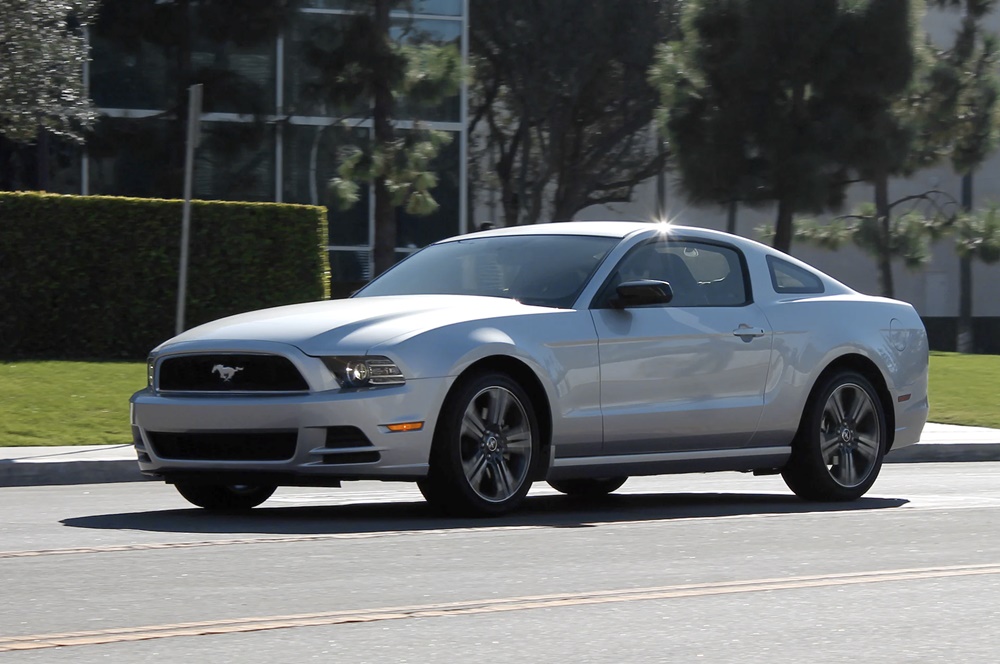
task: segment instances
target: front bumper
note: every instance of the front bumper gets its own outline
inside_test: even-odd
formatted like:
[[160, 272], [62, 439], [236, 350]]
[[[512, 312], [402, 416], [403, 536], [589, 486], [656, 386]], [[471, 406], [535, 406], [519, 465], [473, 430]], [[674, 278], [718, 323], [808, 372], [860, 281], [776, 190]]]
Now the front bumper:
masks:
[[[363, 390], [330, 390], [290, 395], [170, 395], [145, 389], [131, 397], [131, 424], [140, 470], [145, 474], [168, 479], [189, 476], [251, 479], [258, 476], [279, 484], [334, 484], [341, 479], [415, 479], [426, 475], [436, 419], [453, 378], [413, 379], [404, 385]], [[271, 433], [290, 441], [279, 459], [262, 459], [248, 452], [250, 445], [265, 441]], [[417, 421], [425, 423], [420, 431], [390, 432], [386, 425]], [[187, 441], [187, 452], [180, 454], [161, 442], [165, 439]], [[358, 430], [364, 443], [355, 444], [336, 433], [348, 429]], [[213, 440], [211, 447], [191, 454], [191, 446], [203, 440]], [[239, 445], [246, 444], [248, 454], [243, 454]]]

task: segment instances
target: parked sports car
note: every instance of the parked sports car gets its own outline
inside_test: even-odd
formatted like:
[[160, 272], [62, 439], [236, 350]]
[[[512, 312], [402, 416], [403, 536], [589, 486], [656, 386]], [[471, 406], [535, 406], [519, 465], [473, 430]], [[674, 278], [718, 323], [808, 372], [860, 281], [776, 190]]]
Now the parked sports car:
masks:
[[338, 486], [344, 479], [414, 480], [429, 503], [450, 512], [493, 516], [516, 508], [536, 480], [567, 494], [596, 496], [614, 491], [633, 475], [717, 471], [780, 472], [790, 489], [805, 500], [856, 500], [872, 487], [887, 451], [916, 443], [927, 418], [928, 345], [922, 321], [907, 303], [860, 294], [799, 260], [747, 239], [705, 229], [635, 222], [570, 222], [493, 230], [452, 238], [426, 247], [381, 275], [348, 299], [300, 304], [236, 315], [189, 330], [154, 349], [148, 360], [148, 386], [130, 399], [133, 436], [141, 471], [171, 483], [193, 504], [213, 510], [246, 510], [266, 500], [278, 485]]

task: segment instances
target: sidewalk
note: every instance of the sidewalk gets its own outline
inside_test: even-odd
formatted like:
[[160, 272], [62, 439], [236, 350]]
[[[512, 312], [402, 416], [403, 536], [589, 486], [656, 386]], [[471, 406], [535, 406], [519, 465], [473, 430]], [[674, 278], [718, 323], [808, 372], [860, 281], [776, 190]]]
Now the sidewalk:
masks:
[[[140, 481], [144, 479], [138, 470], [135, 453], [131, 444], [106, 446], [24, 447], [0, 447], [0, 486], [60, 485]], [[888, 454], [886, 463], [1000, 461], [1000, 429], [937, 424], [929, 423], [925, 428], [919, 444]]]

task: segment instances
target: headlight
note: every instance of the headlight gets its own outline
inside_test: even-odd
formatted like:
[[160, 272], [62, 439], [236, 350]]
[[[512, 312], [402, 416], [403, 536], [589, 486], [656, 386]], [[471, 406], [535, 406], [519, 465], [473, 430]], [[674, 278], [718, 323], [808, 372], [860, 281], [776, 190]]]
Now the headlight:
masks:
[[322, 360], [334, 374], [341, 386], [354, 388], [379, 386], [398, 385], [405, 383], [405, 378], [397, 365], [388, 358], [383, 356], [369, 356], [367, 357], [327, 357]]

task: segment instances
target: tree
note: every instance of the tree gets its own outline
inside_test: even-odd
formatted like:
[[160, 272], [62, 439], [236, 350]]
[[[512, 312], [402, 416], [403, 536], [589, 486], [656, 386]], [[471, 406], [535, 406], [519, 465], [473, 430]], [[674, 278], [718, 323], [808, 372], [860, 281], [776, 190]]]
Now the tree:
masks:
[[[0, 6], [0, 137], [0, 186], [13, 189], [22, 179], [31, 182], [37, 188], [46, 188], [48, 141], [50, 135], [82, 143], [84, 130], [96, 120], [97, 114], [84, 89], [83, 66], [88, 57], [88, 49], [82, 28], [93, 19], [95, 0], [5, 0]], [[24, 176], [19, 165], [30, 160], [38, 160], [38, 177]]]
[[86, 94], [82, 70], [89, 53], [82, 29], [90, 21], [95, 2], [91, 0], [6, 0], [0, 7], [0, 100], [0, 133], [13, 141], [34, 141], [41, 130], [76, 140], [82, 140], [82, 130], [96, 120], [96, 113]]
[[[841, 205], [847, 183], [851, 147], [860, 150], [868, 121], [885, 128], [885, 110], [892, 96], [905, 86], [910, 76], [909, 17], [907, 0], [787, 2], [780, 0], [692, 1], [684, 11], [683, 38], [664, 47], [652, 74], [662, 98], [661, 120], [668, 134], [680, 174], [680, 185], [694, 204], [730, 204], [737, 201], [752, 205], [778, 204], [773, 246], [788, 252], [792, 239], [792, 218], [798, 212], [818, 213]], [[868, 142], [880, 137], [886, 145], [897, 139], [871, 126]]]
[[856, 179], [872, 184], [874, 191], [874, 205], [860, 215], [862, 222], [856, 225], [856, 243], [870, 251], [878, 263], [882, 294], [891, 298], [894, 292], [891, 258], [900, 255], [909, 266], [925, 261], [929, 251], [919, 230], [936, 228], [935, 224], [923, 224], [911, 215], [893, 223], [891, 209], [905, 201], [890, 202], [889, 181], [891, 177], [910, 174], [927, 159], [919, 149], [918, 133], [923, 107], [917, 102], [923, 91], [915, 75], [921, 55], [916, 49], [915, 24], [922, 16], [922, 4], [905, 0], [882, 0], [868, 3], [862, 11], [847, 12], [844, 19], [850, 23], [850, 33], [865, 47], [847, 50], [848, 70], [840, 73], [851, 79], [841, 100], [844, 117], [842, 125], [845, 129], [843, 159]]
[[[798, 219], [793, 222], [794, 238], [829, 250], [836, 250], [850, 242], [875, 259], [879, 269], [880, 294], [886, 297], [895, 297], [891, 269], [893, 259], [901, 260], [908, 269], [915, 270], [926, 264], [931, 259], [931, 244], [948, 232], [955, 219], [955, 201], [942, 192], [932, 191], [905, 197], [887, 204], [881, 213], [874, 203], [862, 205], [855, 213], [841, 216], [829, 222], [821, 222], [810, 219]], [[893, 208], [908, 204], [912, 205], [904, 214], [893, 215]], [[770, 228], [758, 228], [761, 238], [768, 238], [774, 231]]]
[[[995, 38], [983, 34], [979, 23], [994, 1], [973, 3], [975, 7], [966, 11], [952, 47], [942, 49], [928, 42], [915, 50], [915, 71], [909, 86], [888, 105], [854, 119], [863, 130], [855, 133], [858, 142], [849, 145], [848, 161], [861, 179], [874, 185], [875, 204], [826, 225], [808, 221], [796, 224], [795, 237], [829, 248], [850, 240], [873, 256], [878, 264], [881, 295], [894, 297], [892, 258], [901, 258], [908, 267], [914, 268], [927, 261], [930, 242], [939, 238], [956, 219], [957, 199], [941, 191], [928, 191], [890, 201], [888, 182], [890, 176], [907, 175], [947, 157], [957, 172], [964, 174], [961, 207], [967, 212], [971, 210], [971, 171], [986, 158], [996, 144], [997, 51]], [[962, 257], [960, 309], [967, 313], [966, 323], [959, 328], [971, 332], [971, 262]], [[893, 209], [901, 205], [910, 207], [903, 219], [893, 219]], [[937, 5], [965, 4], [946, 0]], [[866, 109], [865, 105], [854, 102], [852, 108]]]
[[961, 256], [991, 264], [1000, 263], [1000, 207], [993, 205], [985, 210], [977, 213], [961, 215], [957, 221], [955, 230], [956, 238], [956, 249]]
[[404, 205], [411, 214], [428, 214], [438, 207], [430, 192], [436, 184], [436, 176], [428, 169], [447, 135], [416, 127], [400, 132], [395, 125], [404, 103], [415, 106], [435, 104], [457, 92], [462, 76], [461, 58], [455, 45], [438, 45], [427, 36], [406, 28], [395, 35], [391, 12], [399, 0], [355, 0], [349, 5], [352, 10], [337, 35], [317, 33], [308, 47], [308, 57], [317, 75], [308, 85], [313, 97], [324, 100], [336, 108], [357, 110], [360, 101], [369, 109], [372, 126], [371, 141], [344, 145], [338, 176], [330, 184], [345, 207], [358, 201], [360, 181], [370, 183], [373, 189], [375, 226], [374, 249], [374, 269], [376, 276], [395, 263], [397, 228], [396, 209]]
[[[996, 36], [985, 32], [982, 25], [983, 19], [997, 7], [997, 0], [930, 0], [931, 5], [944, 9], [957, 9], [963, 13], [952, 49], [940, 53], [936, 79], [941, 92], [937, 100], [945, 124], [943, 132], [954, 170], [962, 175], [962, 208], [968, 214], [972, 209], [973, 173], [997, 145], [997, 105], [1000, 82], [997, 77], [998, 49]], [[960, 287], [957, 349], [961, 352], [971, 352], [973, 344], [972, 321], [972, 255], [959, 249], [960, 265]]]
[[535, 223], [545, 217], [563, 221], [589, 205], [629, 201], [636, 185], [662, 171], [668, 155], [652, 124], [656, 101], [646, 73], [653, 60], [656, 45], [675, 30], [680, 0], [631, 0], [627, 2], [580, 2], [576, 0], [533, 0], [517, 3], [506, 0], [476, 0], [472, 5], [470, 41], [475, 73], [470, 134], [484, 126], [485, 143], [479, 157], [489, 160], [493, 177], [499, 186], [506, 226]]

